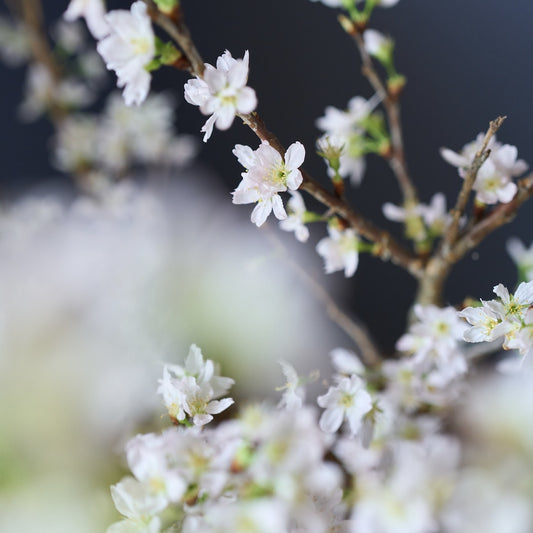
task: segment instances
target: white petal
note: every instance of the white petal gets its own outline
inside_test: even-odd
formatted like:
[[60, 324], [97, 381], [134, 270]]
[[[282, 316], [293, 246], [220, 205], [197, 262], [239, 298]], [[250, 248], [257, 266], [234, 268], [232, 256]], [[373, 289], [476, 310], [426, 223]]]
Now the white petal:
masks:
[[305, 147], [299, 142], [297, 141], [291, 145], [286, 152], [285, 157], [285, 161], [286, 167], [290, 170], [295, 170], [299, 168], [303, 164], [305, 157]]

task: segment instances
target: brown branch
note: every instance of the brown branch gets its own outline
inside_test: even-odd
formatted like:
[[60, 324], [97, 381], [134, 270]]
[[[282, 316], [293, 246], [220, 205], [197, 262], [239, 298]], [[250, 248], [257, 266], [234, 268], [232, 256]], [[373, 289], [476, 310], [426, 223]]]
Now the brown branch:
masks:
[[501, 226], [510, 222], [515, 218], [518, 210], [533, 194], [533, 173], [518, 182], [518, 190], [515, 196], [510, 202], [498, 205], [491, 213], [476, 224], [463, 236], [457, 241], [450, 252], [449, 257], [451, 261], [456, 262], [475, 247], [491, 233]]
[[381, 97], [387, 115], [391, 137], [391, 142], [392, 152], [389, 160], [389, 164], [395, 175], [403, 195], [405, 204], [413, 205], [418, 204], [418, 197], [416, 189], [410, 177], [405, 159], [402, 128], [400, 117], [400, 107], [396, 96], [391, 95], [387, 88], [377, 73], [372, 59], [366, 50], [362, 34], [352, 25], [353, 29], [349, 32], [356, 44], [360, 53], [363, 63], [362, 72], [377, 93]]
[[[342, 200], [322, 187], [307, 172], [302, 172], [304, 180], [301, 188], [342, 217], [362, 236], [377, 244], [376, 255], [384, 260], [389, 260], [403, 267], [415, 277], [420, 277], [423, 272], [423, 261], [400, 245], [389, 233], [376, 227], [350, 207]], [[154, 12], [157, 8], [152, 0], [144, 0], [148, 6], [151, 18], [173, 38], [180, 47], [191, 64], [191, 73], [201, 78], [205, 67], [185, 25], [181, 19], [178, 23], [159, 11]], [[260, 139], [266, 141], [284, 157], [285, 149], [275, 135], [268, 130], [256, 112], [252, 113], [239, 115], [245, 124], [249, 126]]]
[[503, 225], [512, 221], [515, 217], [519, 208], [533, 195], [533, 174], [519, 181], [518, 190], [514, 198], [508, 203], [499, 205], [486, 216], [469, 229], [456, 242], [450, 249], [446, 255], [438, 254], [428, 261], [424, 274], [420, 280], [416, 301], [423, 305], [442, 303], [442, 296], [444, 284], [449, 273], [454, 264], [476, 247], [490, 234]]
[[266, 234], [283, 256], [285, 260], [289, 265], [310, 288], [317, 299], [322, 302], [329, 317], [356, 345], [360, 356], [365, 365], [372, 367], [378, 366], [382, 359], [376, 347], [366, 329], [350, 318], [336, 303], [330, 295], [318, 281], [310, 274], [297, 262], [292, 259], [286, 248], [277, 235], [270, 231]]
[[[423, 272], [423, 261], [417, 256], [413, 254], [397, 242], [391, 234], [377, 227], [352, 208], [342, 199], [331, 193], [323, 187], [306, 172], [302, 170], [303, 180], [301, 188], [310, 194], [316, 199], [347, 221], [356, 232], [372, 242], [378, 245], [375, 255], [384, 260], [389, 260], [405, 269], [415, 277], [420, 277]], [[285, 151], [284, 147], [273, 133], [269, 131], [257, 113], [252, 113], [245, 115], [239, 115], [261, 140], [266, 141], [284, 157]]]
[[[56, 86], [60, 83], [63, 76], [62, 69], [56, 60], [52, 51], [50, 45], [44, 26], [44, 20], [41, 2], [38, 0], [21, 0], [17, 3], [14, 3], [10, 8], [23, 22], [28, 33], [30, 46], [32, 54], [35, 60], [47, 70]], [[51, 98], [49, 102], [49, 112], [53, 122], [58, 124], [66, 117], [66, 110]]]
[[184, 23], [180, 11], [177, 12], [174, 19], [165, 14], [160, 12], [156, 4], [151, 0], [143, 0], [148, 8], [148, 13], [152, 20], [166, 32], [179, 46], [187, 58], [190, 64], [190, 72], [202, 79], [205, 68], [204, 62], [192, 40], [190, 33], [187, 27]]
[[451, 211], [452, 221], [442, 241], [440, 249], [438, 253], [445, 257], [450, 253], [451, 248], [456, 241], [458, 236], [461, 217], [464, 213], [479, 170], [490, 154], [490, 150], [487, 148], [490, 141], [502, 125], [506, 117], [499, 117], [491, 121], [483, 141], [472, 162], [466, 172], [461, 190], [457, 198], [456, 205]]

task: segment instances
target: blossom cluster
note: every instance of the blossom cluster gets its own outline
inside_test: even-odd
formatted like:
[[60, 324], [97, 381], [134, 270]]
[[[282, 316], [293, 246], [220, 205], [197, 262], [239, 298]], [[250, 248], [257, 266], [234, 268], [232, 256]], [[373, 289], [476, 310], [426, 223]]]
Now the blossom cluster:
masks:
[[466, 326], [453, 307], [440, 308], [433, 305], [424, 306], [417, 304], [414, 308], [416, 319], [407, 332], [396, 342], [396, 348], [407, 356], [397, 361], [388, 361], [384, 363], [384, 372], [388, 375], [391, 385], [402, 404], [406, 406], [416, 407], [421, 399], [426, 403], [439, 405], [449, 403], [456, 393], [456, 385], [467, 370], [467, 361], [462, 345], [463, 336]]
[[464, 332], [464, 339], [468, 342], [488, 342], [503, 338], [502, 347], [507, 350], [516, 349], [525, 357], [533, 347], [533, 311], [531, 307], [533, 303], [533, 281], [520, 283], [513, 295], [503, 284], [499, 284], [493, 289], [498, 298], [487, 301], [481, 300], [481, 305], [474, 307], [467, 307], [458, 314], [467, 320], [471, 327]]
[[379, 98], [375, 96], [369, 100], [357, 95], [351, 99], [346, 110], [341, 110], [331, 106], [326, 107], [324, 116], [317, 119], [316, 126], [325, 133], [318, 141], [319, 149], [325, 154], [336, 152], [337, 168], [332, 163], [332, 157], [326, 157], [328, 164], [328, 173], [332, 178], [337, 173], [343, 178], [350, 177], [352, 183], [360, 184], [366, 167], [364, 158], [365, 152], [365, 143], [364, 138], [366, 131], [364, 122], [379, 102]]
[[[201, 351], [193, 345], [183, 366], [166, 366], [159, 387], [172, 420], [179, 426], [157, 434], [137, 435], [125, 445], [128, 464], [132, 474], [112, 487], [113, 501], [125, 519], [109, 527], [108, 532], [132, 530], [155, 532], [173, 525], [183, 532], [222, 532], [243, 533], [250, 530], [264, 532], [369, 532], [378, 529], [388, 532], [399, 531], [398, 527], [422, 533], [435, 523], [437, 493], [430, 486], [438, 477], [440, 483], [450, 483], [458, 460], [458, 446], [452, 438], [436, 435], [437, 425], [428, 421], [419, 427], [419, 437], [409, 440], [399, 436], [407, 430], [405, 418], [386, 416], [378, 394], [368, 392], [364, 376], [364, 366], [354, 354], [340, 348], [331, 353], [335, 369], [334, 384], [317, 401], [324, 410], [319, 419], [315, 408], [303, 404], [303, 385], [292, 366], [284, 362], [282, 366], [288, 380], [278, 409], [262, 404], [250, 404], [234, 419], [199, 430], [208, 420], [189, 408], [197, 402], [197, 395], [191, 393], [190, 383], [208, 384], [223, 395], [230, 383], [227, 378], [217, 378], [212, 361], [204, 361]], [[343, 497], [346, 475], [353, 479], [347, 485], [350, 498]], [[397, 440], [386, 443], [383, 437], [398, 432]], [[345, 420], [347, 430], [341, 435], [335, 435]], [[203, 398], [203, 406], [210, 405], [210, 394]], [[327, 459], [328, 452], [334, 454], [338, 462]], [[354, 488], [355, 476], [358, 483], [357, 497]], [[393, 512], [392, 502], [402, 513]], [[386, 478], [388, 489], [380, 480]], [[382, 461], [389, 456], [386, 468]]]
[[[245, 533], [249, 531], [291, 533], [371, 533], [377, 531], [388, 533], [429, 533], [436, 531], [451, 533], [494, 520], [508, 509], [520, 510], [529, 493], [526, 486], [514, 487], [504, 500], [487, 506], [493, 492], [500, 486], [498, 479], [487, 476], [477, 454], [463, 456], [462, 446], [457, 437], [443, 431], [438, 418], [430, 413], [412, 416], [388, 390], [392, 382], [384, 374], [385, 388], [380, 392], [355, 354], [339, 347], [330, 354], [334, 368], [333, 385], [316, 401], [323, 411], [319, 416], [315, 407], [304, 404], [305, 394], [304, 382], [289, 363], [281, 363], [287, 381], [277, 408], [265, 403], [247, 405], [235, 418], [201, 428], [199, 424], [179, 424], [158, 434], [137, 435], [126, 444], [127, 461], [132, 474], [112, 487], [112, 497], [124, 520], [110, 526], [108, 532], [139, 531], [154, 533], [171, 529], [185, 532]], [[457, 333], [450, 309], [425, 309], [433, 317], [416, 329], [419, 334], [432, 338], [435, 351], [456, 342]], [[212, 362], [204, 361], [199, 348], [193, 345], [184, 366], [174, 367], [173, 387], [182, 388], [189, 378], [211, 381], [214, 377]], [[497, 427], [492, 415], [487, 417], [483, 388], [476, 388], [464, 424], [478, 424], [485, 433]], [[532, 524], [533, 515], [521, 512], [511, 518], [512, 532]], [[498, 384], [498, 396], [490, 400], [498, 413], [506, 394]], [[481, 494], [483, 507], [474, 503], [480, 495], [475, 489], [482, 481], [486, 484]], [[528, 452], [521, 450], [514, 460], [527, 461]], [[168, 370], [166, 366], [160, 389], [168, 386]], [[521, 443], [528, 436], [520, 430], [516, 437]], [[176, 410], [170, 409], [171, 419], [175, 421]], [[449, 326], [448, 335], [443, 334], [444, 324]], [[184, 409], [188, 402], [182, 397]]]
[[185, 135], [176, 135], [173, 126], [173, 102], [166, 94], [151, 94], [141, 107], [127, 107], [122, 98], [117, 94], [113, 93], [108, 97], [104, 111], [100, 115], [85, 113], [73, 114], [63, 121], [56, 136], [54, 144], [54, 163], [61, 170], [74, 173], [81, 170], [88, 170], [105, 175], [111, 178], [128, 170], [135, 164], [179, 166], [187, 164], [197, 152], [197, 146], [192, 137]]
[[[528, 168], [527, 163], [517, 157], [517, 149], [514, 145], [502, 144], [493, 136], [489, 141], [487, 148], [491, 152], [478, 171], [473, 187], [476, 192], [476, 199], [479, 203], [486, 204], [507, 203], [511, 201], [516, 194], [517, 186], [513, 178], [522, 175]], [[447, 148], [441, 148], [441, 154], [445, 161], [458, 168], [459, 175], [464, 178], [468, 169], [473, 162], [476, 154], [482, 146], [486, 134], [480, 133], [475, 140], [465, 145], [460, 152], [455, 152]]]
[[393, 204], [389, 202], [383, 203], [383, 213], [386, 218], [392, 221], [405, 223], [406, 236], [418, 242], [442, 236], [448, 227], [451, 221], [451, 216], [447, 210], [446, 205], [446, 199], [444, 194], [440, 192], [433, 195], [429, 204], [419, 203], [413, 205], [399, 206]]

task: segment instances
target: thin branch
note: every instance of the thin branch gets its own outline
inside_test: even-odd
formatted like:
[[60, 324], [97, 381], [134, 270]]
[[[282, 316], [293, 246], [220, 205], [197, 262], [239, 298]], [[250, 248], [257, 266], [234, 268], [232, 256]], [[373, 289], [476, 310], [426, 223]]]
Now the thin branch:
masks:
[[519, 208], [533, 195], [533, 173], [518, 182], [518, 190], [515, 196], [510, 202], [498, 205], [485, 217], [478, 222], [455, 242], [446, 255], [438, 254], [429, 260], [426, 266], [425, 271], [419, 282], [419, 287], [416, 299], [417, 303], [424, 305], [441, 303], [442, 295], [445, 281], [452, 267], [456, 263], [469, 252], [475, 248], [490, 234], [503, 225], [512, 221], [515, 217]]
[[171, 37], [172, 37], [182, 50], [190, 64], [190, 72], [194, 75], [202, 78], [205, 68], [204, 62], [192, 40], [188, 27], [184, 24], [180, 10], [174, 19], [160, 12], [156, 4], [151, 0], [143, 0], [148, 8], [148, 13], [152, 20], [164, 30]]
[[490, 154], [488, 147], [490, 141], [502, 125], [506, 117], [504, 116], [491, 121], [482, 143], [466, 173], [461, 190], [457, 198], [456, 205], [451, 211], [452, 221], [442, 241], [439, 253], [445, 257], [449, 254], [452, 246], [456, 241], [458, 236], [461, 217], [464, 213], [479, 170]]
[[357, 353], [365, 364], [370, 367], [375, 367], [380, 364], [382, 358], [366, 329], [350, 318], [336, 303], [330, 295], [318, 281], [301, 266], [298, 262], [294, 261], [284, 245], [279, 238], [270, 230], [267, 235], [274, 245], [282, 254], [285, 260], [289, 265], [310, 288], [315, 297], [324, 305], [326, 312], [332, 321], [354, 342], [357, 347]]
[[[62, 70], [55, 58], [50, 46], [50, 44], [44, 28], [44, 20], [41, 2], [38, 0], [20, 0], [19, 4], [15, 3], [11, 8], [15, 14], [21, 18], [27, 30], [29, 36], [31, 52], [35, 60], [43, 66], [48, 72], [56, 85], [60, 83], [63, 75]], [[57, 125], [66, 117], [66, 111], [52, 99], [49, 103], [49, 111], [52, 119]]]
[[[391, 234], [377, 227], [352, 208], [342, 199], [331, 193], [322, 186], [306, 172], [302, 171], [304, 180], [301, 187], [333, 212], [344, 218], [357, 233], [378, 245], [374, 254], [384, 260], [389, 260], [405, 269], [415, 277], [420, 277], [423, 272], [423, 261], [398, 243]], [[274, 134], [267, 129], [264, 123], [256, 113], [244, 115], [239, 115], [261, 140], [266, 141], [283, 156], [286, 150]]]
[[[403, 267], [415, 277], [420, 277], [423, 272], [423, 261], [401, 245], [386, 231], [379, 229], [350, 207], [342, 200], [322, 187], [307, 172], [302, 172], [304, 180], [301, 188], [306, 191], [337, 214], [345, 219], [360, 235], [377, 244], [375, 255], [384, 260], [389, 260]], [[158, 11], [152, 0], [144, 0], [148, 6], [151, 18], [173, 38], [180, 47], [191, 64], [191, 73], [201, 78], [204, 70], [204, 65], [185, 25], [181, 20], [178, 24], [166, 15]], [[260, 139], [266, 141], [284, 157], [285, 151], [284, 147], [273, 133], [268, 130], [256, 112], [252, 113], [239, 115], [245, 124], [249, 126]]]
[[418, 197], [416, 189], [410, 177], [405, 159], [402, 128], [400, 117], [400, 107], [396, 97], [392, 97], [384, 83], [383, 83], [376, 70], [372, 59], [366, 50], [362, 34], [354, 27], [349, 33], [353, 38], [359, 50], [363, 63], [362, 72], [377, 93], [382, 98], [388, 120], [391, 137], [392, 154], [389, 159], [389, 163], [396, 177], [404, 198], [404, 203], [414, 205], [418, 203]]
[[518, 190], [515, 196], [510, 202], [498, 205], [491, 213], [476, 224], [463, 236], [458, 240], [451, 250], [449, 256], [450, 261], [456, 262], [475, 247], [490, 234], [498, 228], [512, 221], [516, 216], [518, 210], [533, 194], [533, 173], [518, 182]]

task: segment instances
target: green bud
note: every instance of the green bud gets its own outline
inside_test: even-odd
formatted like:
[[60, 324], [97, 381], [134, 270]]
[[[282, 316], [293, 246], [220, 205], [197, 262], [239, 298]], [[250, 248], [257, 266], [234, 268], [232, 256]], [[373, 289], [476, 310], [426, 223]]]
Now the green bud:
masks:
[[170, 42], [163, 45], [159, 51], [161, 64], [168, 65], [172, 64], [182, 56], [181, 52]]
[[168, 14], [172, 13], [179, 5], [179, 0], [154, 0], [155, 3], [158, 7], [161, 12]]

